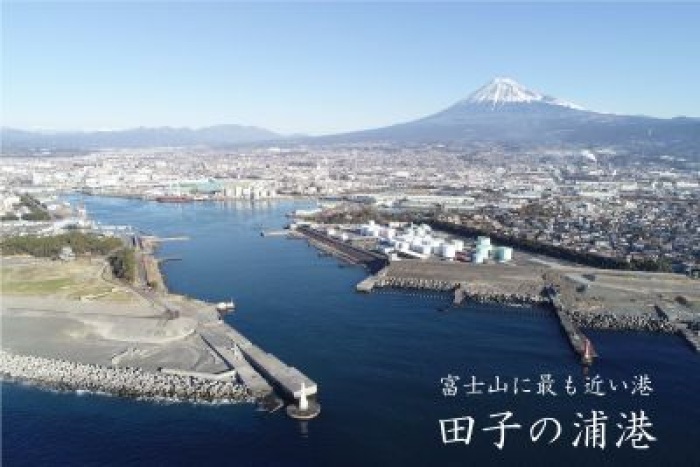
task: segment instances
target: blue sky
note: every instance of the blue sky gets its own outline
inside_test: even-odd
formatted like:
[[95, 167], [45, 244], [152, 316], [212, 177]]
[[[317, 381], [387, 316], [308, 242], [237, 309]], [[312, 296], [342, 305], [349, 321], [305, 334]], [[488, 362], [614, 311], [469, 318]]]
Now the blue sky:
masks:
[[509, 76], [529, 87], [596, 110], [667, 117], [678, 115], [700, 116], [700, 4], [565, 3], [517, 4], [271, 3], [192, 2], [48, 3], [9, 1], [2, 5], [2, 125], [26, 128], [77, 129], [122, 128], [138, 126], [203, 126], [220, 123], [237, 123], [261, 126], [286, 133], [299, 132], [317, 134], [374, 127], [409, 120], [441, 110], [496, 76]]

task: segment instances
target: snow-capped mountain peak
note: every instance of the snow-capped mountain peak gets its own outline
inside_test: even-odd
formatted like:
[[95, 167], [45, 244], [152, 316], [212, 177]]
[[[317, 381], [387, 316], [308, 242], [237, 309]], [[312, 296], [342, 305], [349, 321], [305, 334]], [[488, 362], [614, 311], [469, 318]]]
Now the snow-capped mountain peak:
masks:
[[540, 103], [561, 106], [579, 110], [583, 110], [581, 107], [549, 96], [544, 95], [536, 91], [526, 88], [511, 78], [501, 77], [497, 77], [471, 94], [463, 103], [468, 104], [489, 105], [494, 108], [509, 104], [517, 104]]

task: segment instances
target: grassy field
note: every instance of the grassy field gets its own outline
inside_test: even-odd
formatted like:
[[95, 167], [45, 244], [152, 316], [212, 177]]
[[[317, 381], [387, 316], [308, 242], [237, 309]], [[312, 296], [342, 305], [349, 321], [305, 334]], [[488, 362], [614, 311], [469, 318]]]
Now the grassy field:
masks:
[[130, 301], [134, 298], [131, 292], [104, 280], [101, 276], [104, 266], [103, 262], [96, 260], [80, 260], [69, 262], [33, 259], [20, 260], [4, 258], [0, 274], [1, 278], [2, 294], [7, 295], [19, 295], [52, 296], [71, 299], [107, 300], [114, 301]]

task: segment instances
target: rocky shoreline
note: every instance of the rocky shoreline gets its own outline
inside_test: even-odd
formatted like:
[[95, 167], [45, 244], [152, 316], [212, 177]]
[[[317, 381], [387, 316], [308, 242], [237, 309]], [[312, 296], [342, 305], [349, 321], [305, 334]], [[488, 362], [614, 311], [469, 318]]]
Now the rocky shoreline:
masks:
[[567, 313], [575, 325], [581, 328], [592, 329], [615, 330], [624, 330], [654, 332], [667, 333], [676, 333], [678, 330], [674, 324], [667, 320], [644, 315], [618, 315], [611, 313], [595, 313], [576, 311], [568, 311]]
[[0, 349], [0, 375], [3, 380], [18, 381], [57, 390], [70, 391], [78, 391], [82, 390], [125, 397], [150, 400], [166, 400], [174, 402], [213, 403], [235, 403], [254, 402], [254, 398], [249, 395], [245, 387], [232, 381], [220, 381], [148, 371], [136, 368], [124, 367], [107, 367], [32, 356], [18, 355]]
[[400, 278], [398, 277], [383, 276], [377, 278], [374, 286], [378, 288], [387, 288], [428, 290], [440, 292], [450, 292], [454, 290], [457, 285], [449, 281], [445, 281], [426, 279]]

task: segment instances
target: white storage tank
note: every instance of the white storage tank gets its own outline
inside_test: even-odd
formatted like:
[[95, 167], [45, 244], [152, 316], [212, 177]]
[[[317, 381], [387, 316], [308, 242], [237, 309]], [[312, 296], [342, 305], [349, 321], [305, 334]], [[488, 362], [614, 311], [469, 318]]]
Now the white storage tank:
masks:
[[509, 247], [497, 247], [495, 250], [495, 259], [500, 262], [506, 262], [511, 260], [512, 259], [513, 249]]
[[463, 251], [464, 249], [464, 241], [462, 240], [456, 239], [452, 241], [452, 245], [453, 245], [456, 251]]
[[490, 246], [491, 244], [490, 238], [485, 236], [479, 236], [477, 239], [477, 244], [476, 242], [477, 247], [480, 246]]
[[491, 250], [491, 246], [489, 245], [477, 245], [475, 252], [479, 254], [482, 258], [487, 259]]
[[455, 258], [456, 254], [456, 250], [454, 246], [449, 244], [443, 244], [441, 248], [441, 255], [442, 257], [447, 259], [451, 259]]
[[430, 255], [432, 248], [430, 245], [421, 245], [419, 252], [420, 253], [424, 255]]

